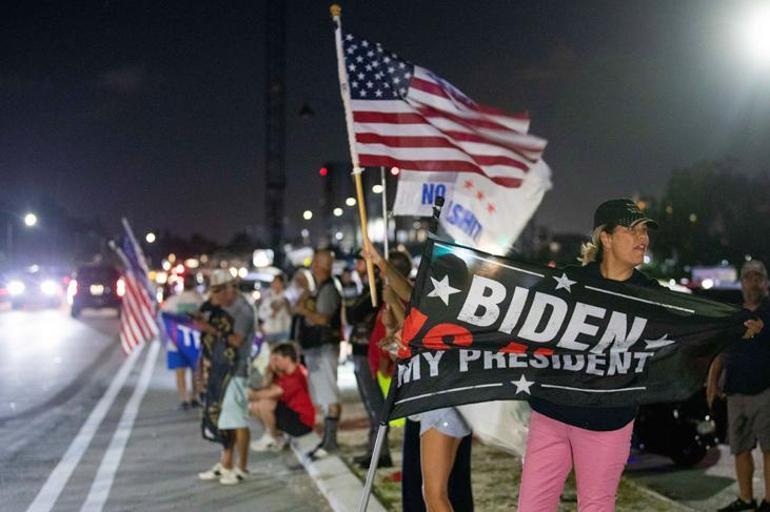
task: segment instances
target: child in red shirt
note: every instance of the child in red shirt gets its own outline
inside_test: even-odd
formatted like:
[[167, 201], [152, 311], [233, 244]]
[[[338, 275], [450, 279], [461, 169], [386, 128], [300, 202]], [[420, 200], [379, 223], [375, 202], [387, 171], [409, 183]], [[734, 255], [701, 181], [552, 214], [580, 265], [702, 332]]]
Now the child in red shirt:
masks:
[[273, 348], [266, 378], [267, 385], [258, 390], [249, 390], [250, 410], [264, 424], [266, 431], [262, 438], [251, 443], [251, 448], [256, 451], [281, 450], [286, 442], [282, 432], [294, 437], [305, 435], [311, 431], [315, 421], [315, 412], [309, 393], [307, 379], [307, 370], [299, 363], [296, 349], [291, 343], [284, 343]]

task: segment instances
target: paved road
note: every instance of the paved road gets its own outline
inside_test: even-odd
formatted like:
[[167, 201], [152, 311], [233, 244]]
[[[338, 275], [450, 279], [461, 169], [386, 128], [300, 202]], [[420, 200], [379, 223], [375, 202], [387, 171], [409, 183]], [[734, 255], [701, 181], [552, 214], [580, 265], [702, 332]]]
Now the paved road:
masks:
[[118, 348], [116, 340], [118, 321], [113, 315], [87, 315], [77, 320], [70, 319], [64, 311], [0, 311], [0, 508], [4, 511], [46, 510], [63, 511], [86, 510], [132, 511], [209, 510], [238, 511], [321, 511], [329, 509], [305, 472], [290, 451], [279, 454], [252, 454], [251, 467], [253, 480], [232, 488], [197, 481], [196, 473], [214, 463], [218, 456], [218, 447], [200, 439], [196, 412], [179, 412], [171, 374], [166, 371], [163, 351], [146, 347], [138, 357], [128, 361]]
[[[734, 475], [734, 460], [727, 445], [720, 445], [711, 450], [699, 464], [691, 468], [683, 469], [675, 467], [669, 459], [654, 455], [635, 455], [625, 474], [644, 486], [666, 496], [679, 503], [700, 511], [713, 511], [734, 500], [738, 490]], [[756, 449], [755, 462], [754, 491], [757, 496], [762, 498], [764, 491], [762, 477], [762, 465], [761, 456]]]

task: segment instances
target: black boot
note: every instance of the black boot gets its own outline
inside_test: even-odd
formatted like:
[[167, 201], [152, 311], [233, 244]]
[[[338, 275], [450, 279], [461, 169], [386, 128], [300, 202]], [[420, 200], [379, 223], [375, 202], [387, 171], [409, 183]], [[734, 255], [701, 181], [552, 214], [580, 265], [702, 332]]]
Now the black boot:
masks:
[[321, 444], [321, 448], [327, 452], [335, 452], [339, 449], [337, 441], [337, 429], [339, 418], [333, 417], [326, 417], [324, 421], [324, 435]]

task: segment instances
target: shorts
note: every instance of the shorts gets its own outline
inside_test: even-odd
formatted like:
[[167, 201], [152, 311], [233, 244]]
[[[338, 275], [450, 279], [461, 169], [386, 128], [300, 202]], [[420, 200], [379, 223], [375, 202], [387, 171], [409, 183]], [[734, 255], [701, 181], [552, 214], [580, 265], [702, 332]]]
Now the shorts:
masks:
[[248, 428], [248, 404], [246, 388], [247, 383], [247, 379], [243, 377], [232, 377], [229, 382], [222, 403], [222, 409], [218, 421], [217, 428], [220, 430], [231, 430], [241, 428]]
[[339, 360], [340, 348], [339, 344], [326, 344], [319, 347], [304, 349], [302, 353], [308, 373], [308, 381], [311, 398], [314, 404], [323, 407], [340, 403], [340, 393], [337, 381], [337, 371]]
[[762, 452], [770, 452], [770, 388], [755, 395], [732, 394], [727, 396], [728, 424], [728, 439], [732, 455], [752, 450], [758, 441]]
[[282, 401], [278, 401], [276, 406], [275, 413], [276, 425], [279, 430], [293, 437], [298, 437], [311, 432], [312, 428], [301, 422], [301, 421], [297, 412], [291, 409]]
[[454, 406], [424, 412], [420, 414], [420, 435], [433, 428], [445, 435], [456, 438], [464, 438], [472, 432], [469, 426]]
[[196, 361], [192, 361], [182, 353], [172, 341], [168, 341], [166, 345], [167, 363], [167, 369], [172, 370], [180, 368], [189, 368], [194, 369], [196, 365]]
[[181, 352], [177, 351], [167, 351], [167, 368], [170, 370], [174, 370], [180, 368], [190, 368], [194, 370], [195, 366], [194, 362], [188, 360]]

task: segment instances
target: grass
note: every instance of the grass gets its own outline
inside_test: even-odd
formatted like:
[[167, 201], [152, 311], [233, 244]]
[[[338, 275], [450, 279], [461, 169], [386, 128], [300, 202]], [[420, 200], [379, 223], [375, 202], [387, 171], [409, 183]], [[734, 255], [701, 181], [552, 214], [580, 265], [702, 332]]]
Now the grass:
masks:
[[[475, 442], [472, 449], [472, 480], [475, 508], [476, 512], [498, 512], [515, 510], [521, 473], [521, 460], [517, 457]], [[393, 475], [398, 473], [400, 466], [400, 447], [404, 429], [395, 428], [391, 429], [390, 444], [394, 462], [394, 468], [377, 469], [373, 492], [386, 509], [393, 512], [402, 512], [401, 503], [401, 481], [394, 481]], [[620, 484], [616, 508], [617, 512], [665, 512], [678, 509], [677, 505], [624, 478]], [[342, 458], [363, 482], [366, 477], [366, 472], [351, 463], [352, 457], [366, 451], [366, 430], [358, 429], [341, 433], [340, 437]], [[574, 474], [570, 474], [563, 491], [559, 512], [577, 512], [577, 504]]]

